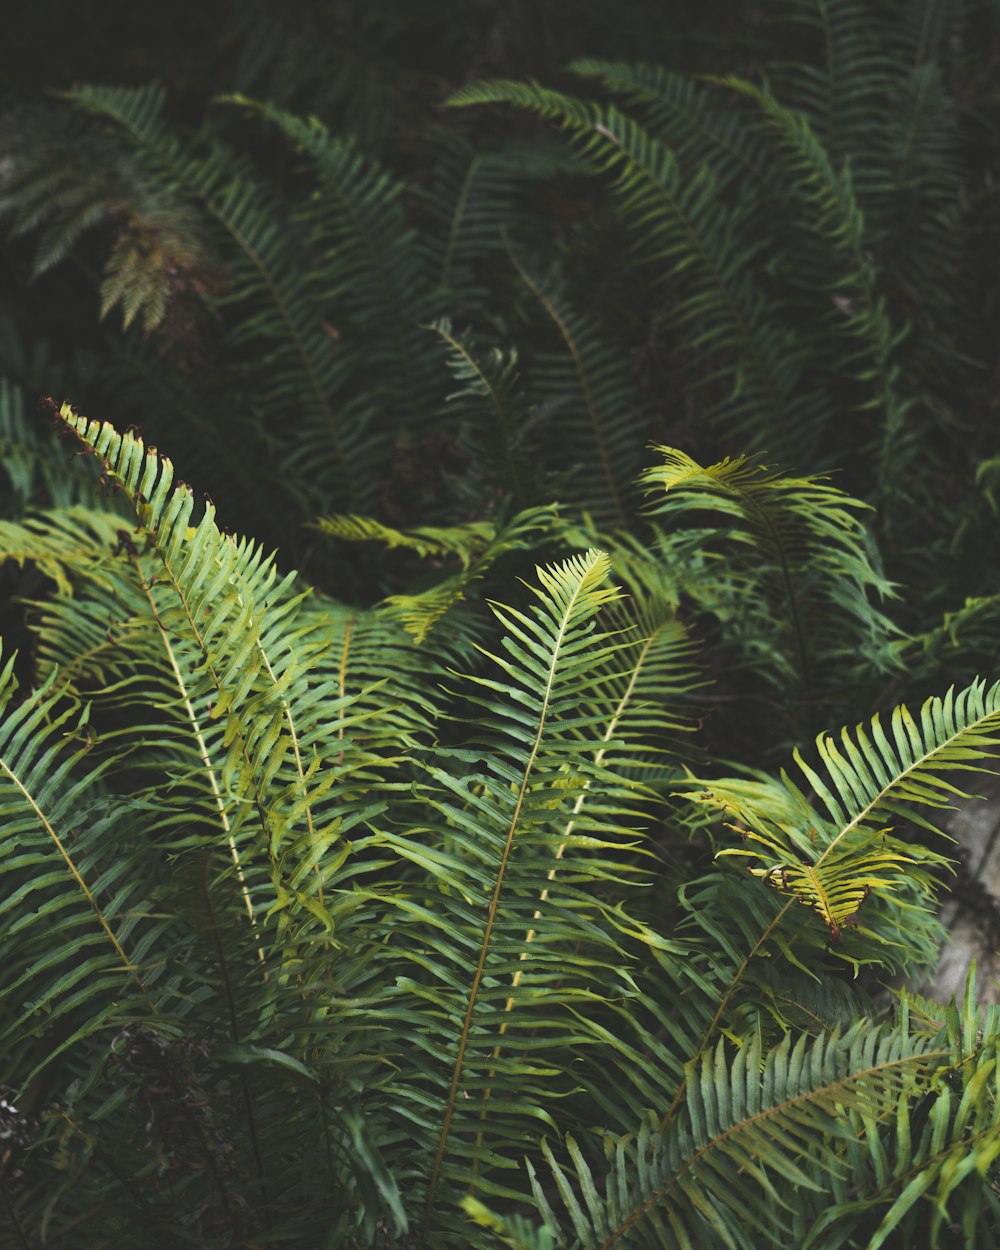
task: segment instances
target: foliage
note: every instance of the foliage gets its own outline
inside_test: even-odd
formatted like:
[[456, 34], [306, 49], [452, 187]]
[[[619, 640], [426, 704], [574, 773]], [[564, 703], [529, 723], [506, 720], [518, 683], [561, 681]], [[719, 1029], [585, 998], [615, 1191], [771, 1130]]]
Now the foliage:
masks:
[[[997, 625], [995, 398], [998, 11], [992, 0], [779, 0], [763, 22], [757, 5], [507, 3], [209, 4], [196, 56], [174, 57], [166, 18], [122, 11], [124, 58], [46, 30], [49, 94], [12, 62], [1, 102], [0, 215], [9, 231], [0, 319], [0, 626], [0, 945], [0, 1245], [70, 1247], [587, 1248], [993, 1246], [1000, 1215], [999, 1011], [979, 1003], [972, 973], [962, 1003], [934, 1004], [916, 992], [941, 949], [936, 895], [953, 880], [940, 821], [998, 755]], [[40, 397], [71, 393], [98, 421]]]

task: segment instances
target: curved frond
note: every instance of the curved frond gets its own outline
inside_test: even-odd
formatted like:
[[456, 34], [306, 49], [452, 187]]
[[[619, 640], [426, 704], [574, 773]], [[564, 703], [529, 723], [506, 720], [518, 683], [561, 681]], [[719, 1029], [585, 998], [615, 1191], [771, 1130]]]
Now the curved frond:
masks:
[[281, 130], [312, 161], [320, 183], [306, 214], [313, 242], [322, 248], [330, 267], [324, 277], [331, 287], [320, 293], [346, 342], [362, 355], [369, 385], [384, 393], [386, 404], [405, 404], [418, 414], [438, 392], [435, 363], [420, 327], [439, 311], [432, 298], [433, 285], [426, 272], [414, 230], [405, 219], [401, 182], [351, 144], [337, 138], [316, 118], [301, 119], [272, 105], [232, 95], [226, 102], [254, 110]]
[[573, 136], [578, 151], [594, 170], [609, 175], [623, 221], [635, 235], [637, 252], [672, 289], [668, 315], [685, 334], [687, 352], [695, 352], [703, 368], [702, 385], [713, 383], [707, 406], [711, 417], [753, 437], [784, 437], [799, 418], [796, 389], [803, 363], [802, 351], [775, 313], [775, 300], [765, 301], [757, 285], [753, 261], [765, 244], [758, 229], [752, 228], [748, 211], [753, 198], [730, 202], [720, 196], [714, 172], [704, 163], [695, 171], [683, 169], [672, 150], [615, 107], [585, 101], [529, 83], [498, 81], [462, 88], [448, 102], [460, 106], [505, 103], [528, 109], [556, 122]]
[[261, 414], [283, 422], [294, 415], [303, 433], [296, 447], [280, 447], [284, 461], [291, 465], [297, 455], [308, 454], [318, 499], [328, 495], [330, 487], [350, 501], [360, 484], [372, 478], [360, 468], [378, 458], [372, 431], [352, 412], [345, 394], [357, 364], [335, 349], [336, 333], [331, 334], [329, 290], [321, 290], [308, 274], [302, 238], [292, 231], [288, 214], [253, 174], [248, 164], [216, 140], [203, 156], [197, 146], [185, 147], [168, 129], [163, 119], [164, 92], [156, 87], [137, 90], [87, 86], [74, 89], [70, 96], [82, 107], [122, 127], [151, 166], [201, 204], [218, 229], [227, 268], [222, 303], [236, 315], [227, 343], [237, 352], [256, 352], [257, 367], [253, 368], [252, 401]]
[[605, 1143], [606, 1176], [602, 1185], [580, 1144], [568, 1137], [566, 1144], [573, 1172], [546, 1147], [547, 1159], [577, 1245], [586, 1250], [610, 1250], [612, 1246], [716, 1245], [751, 1248], [765, 1239], [777, 1243], [802, 1234], [803, 1209], [814, 1214], [831, 1190], [843, 1186], [850, 1168], [841, 1151], [863, 1137], [865, 1122], [879, 1130], [889, 1123], [897, 1107], [929, 1084], [928, 1077], [951, 1058], [951, 1049], [939, 1039], [858, 1025], [842, 1036], [788, 1037], [765, 1056], [754, 1043], [729, 1056], [723, 1043], [690, 1065], [685, 1107], [662, 1135], [653, 1116], [635, 1134]]
[[868, 726], [842, 730], [838, 738], [823, 733], [816, 741], [821, 770], [806, 762], [797, 751], [794, 757], [806, 784], [826, 810], [825, 816], [812, 809], [804, 792], [785, 774], [780, 786], [733, 782], [707, 783], [701, 801], [721, 805], [739, 821], [747, 849], [728, 849], [721, 853], [750, 859], [753, 873], [769, 885], [806, 904], [822, 917], [835, 941], [847, 925], [864, 924], [862, 906], [869, 895], [885, 895], [903, 880], [921, 882], [928, 895], [933, 883], [925, 868], [945, 862], [939, 855], [894, 833], [891, 825], [904, 820], [933, 830], [932, 822], [913, 808], [945, 808], [967, 793], [946, 775], [956, 771], [990, 771], [989, 761], [1000, 752], [1000, 682], [990, 687], [980, 681], [960, 692], [926, 700], [917, 719], [903, 706], [895, 709], [887, 729], [876, 716]]
[[526, 466], [524, 436], [531, 414], [519, 373], [516, 349], [511, 349], [506, 359], [501, 348], [494, 347], [487, 352], [480, 349], [471, 335], [453, 333], [450, 321], [443, 319], [430, 326], [448, 348], [447, 365], [459, 389], [448, 395], [443, 413], [448, 420], [459, 422], [459, 440], [475, 467], [469, 474], [468, 488], [471, 494], [477, 485], [476, 478], [481, 475], [491, 484], [496, 483], [522, 505], [536, 492], [527, 490], [532, 476]]
[[862, 655], [866, 663], [883, 670], [893, 664], [888, 643], [895, 629], [871, 601], [893, 592], [873, 561], [873, 548], [856, 513], [867, 506], [815, 477], [799, 478], [778, 474], [743, 457], [704, 467], [681, 451], [660, 447], [663, 464], [646, 470], [640, 480], [654, 499], [648, 507], [654, 515], [673, 520], [705, 513], [717, 519], [718, 529], [705, 537], [708, 551], [725, 538], [727, 557], [746, 578], [745, 585], [766, 599], [787, 666], [805, 688], [822, 681], [823, 670], [835, 660], [845, 661], [845, 646]]

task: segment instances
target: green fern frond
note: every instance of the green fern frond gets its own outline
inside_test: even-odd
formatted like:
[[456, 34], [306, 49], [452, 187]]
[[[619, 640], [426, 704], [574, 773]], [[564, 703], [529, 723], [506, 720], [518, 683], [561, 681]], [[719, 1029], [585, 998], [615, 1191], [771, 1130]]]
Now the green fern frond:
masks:
[[[94, 506], [100, 478], [91, 464], [75, 457], [68, 457], [65, 448], [59, 445], [54, 431], [47, 430], [41, 420], [30, 418], [25, 393], [28, 387], [0, 377], [0, 471], [5, 481], [4, 517], [10, 521], [20, 518], [31, 508], [70, 508], [76, 505]], [[116, 511], [118, 501], [106, 495], [102, 503], [110, 511]]]
[[683, 165], [695, 170], [706, 162], [710, 163], [721, 194], [739, 179], [750, 179], [763, 189], [767, 178], [767, 149], [761, 138], [738, 111], [728, 107], [710, 83], [657, 66], [586, 58], [572, 62], [569, 68], [581, 76], [598, 79], [610, 90], [623, 96], [638, 113], [644, 125], [673, 150]]
[[[116, 865], [104, 842], [116, 842], [113, 824], [88, 807], [108, 760], [84, 763], [87, 754], [86, 717], [43, 687], [30, 702], [13, 703], [16, 687], [11, 658], [0, 673], [0, 702], [4, 716], [0, 733], [0, 790], [3, 813], [2, 863], [6, 882], [2, 924], [9, 953], [4, 965], [4, 1009], [0, 1015], [5, 1051], [16, 1054], [25, 1080], [30, 1081], [63, 1050], [95, 1031], [110, 1029], [136, 1009], [146, 1016], [156, 1014], [133, 941], [141, 948], [148, 939], [136, 933], [136, 922], [146, 909], [141, 875], [134, 874], [134, 856], [123, 856]], [[56, 1045], [36, 1046], [36, 1013], [40, 1011], [60, 1038]], [[10, 950], [9, 934], [21, 927], [21, 905], [28, 899], [32, 923]], [[100, 1004], [95, 1014], [81, 1010], [81, 1004], [92, 998]], [[89, 828], [85, 836], [75, 827], [82, 823]]]
[[456, 557], [467, 570], [495, 535], [495, 528], [491, 523], [483, 521], [448, 527], [423, 526], [409, 531], [401, 531], [369, 517], [352, 515], [322, 517], [316, 523], [316, 529], [339, 540], [353, 542], [376, 542], [390, 549], [409, 549], [423, 559], [449, 557]]
[[497, 149], [485, 149], [451, 130], [435, 134], [430, 185], [411, 188], [411, 198], [428, 220], [420, 241], [439, 287], [460, 302], [463, 315], [482, 308], [487, 310], [495, 297], [489, 279], [494, 273], [483, 268], [486, 262], [501, 255], [511, 240], [536, 232], [539, 216], [525, 204], [525, 191], [533, 184], [585, 172], [585, 167], [563, 143], [537, 140], [529, 143], [510, 141]]
[[749, 575], [745, 585], [764, 597], [782, 640], [779, 645], [798, 681], [807, 685], [821, 681], [824, 670], [835, 654], [842, 659], [847, 638], [871, 666], [885, 670], [893, 661], [888, 647], [895, 629], [871, 601], [892, 594], [892, 588], [874, 564], [872, 547], [856, 512], [867, 506], [816, 478], [785, 477], [743, 457], [704, 467], [675, 448], [659, 448], [665, 462], [644, 472], [640, 481], [654, 497], [649, 510], [658, 517], [678, 518], [703, 512], [720, 519], [720, 527], [707, 539], [710, 551], [719, 538], [729, 539], [727, 556]]
[[432, 298], [433, 284], [426, 272], [413, 228], [407, 223], [403, 209], [402, 184], [355, 147], [333, 136], [317, 118], [301, 119], [270, 104], [232, 95], [223, 101], [254, 111], [276, 126], [312, 161], [320, 183], [306, 213], [313, 243], [321, 247], [330, 265], [324, 298], [337, 301], [334, 314], [346, 339], [364, 354], [371, 385], [385, 393], [387, 403], [406, 404], [419, 412], [438, 394], [434, 359], [427, 351], [420, 327], [439, 311]]
[[14, 561], [19, 567], [30, 561], [55, 582], [60, 593], [70, 593], [70, 575], [73, 570], [94, 570], [108, 563], [122, 533], [130, 543], [129, 531], [122, 529], [122, 517], [81, 507], [71, 507], [28, 517], [21, 524], [0, 520], [0, 559]]
[[595, 171], [608, 174], [623, 222], [633, 232], [640, 257], [671, 290], [669, 315], [702, 365], [702, 384], [713, 383], [707, 402], [710, 417], [753, 437], [786, 438], [800, 420], [805, 429], [815, 425], [815, 412], [799, 411], [802, 398], [795, 391], [804, 364], [800, 348], [775, 313], [775, 300], [764, 301], [757, 287], [753, 261], [764, 245], [759, 228], [751, 225], [750, 198], [729, 203], [719, 192], [717, 180], [708, 164], [693, 171], [682, 168], [674, 152], [614, 106], [602, 106], [532, 84], [498, 81], [461, 89], [448, 102], [460, 106], [505, 103], [528, 109], [554, 121], [570, 133], [579, 152]]
[[719, 84], [738, 92], [755, 103], [788, 152], [795, 180], [816, 215], [816, 230], [835, 250], [844, 252], [846, 272], [829, 284], [831, 302], [846, 315], [848, 332], [860, 342], [861, 361], [854, 365], [859, 378], [872, 393], [861, 408], [875, 410], [882, 429], [868, 443], [878, 468], [879, 497], [884, 500], [887, 491], [899, 491], [918, 443], [907, 417], [913, 403], [900, 396], [900, 367], [896, 360], [897, 349], [908, 331], [893, 329], [884, 298], [879, 292], [875, 267], [868, 252], [862, 212], [853, 193], [848, 165], [835, 171], [828, 152], [818, 142], [805, 115], [781, 106], [768, 90], [760, 90], [742, 79], [719, 79]]
[[484, 576], [498, 559], [511, 552], [527, 550], [538, 545], [553, 528], [557, 520], [555, 508], [533, 508], [516, 513], [508, 523], [473, 522], [451, 527], [419, 527], [411, 531], [401, 531], [366, 517], [326, 517], [317, 522], [317, 529], [342, 540], [380, 543], [391, 549], [409, 549], [423, 559], [440, 563], [450, 558], [461, 563], [461, 571], [436, 582], [426, 589], [415, 593], [390, 595], [383, 601], [382, 610], [402, 624], [418, 643], [423, 643], [442, 617], [465, 597], [469, 587]]
[[560, 465], [566, 475], [559, 494], [593, 513], [599, 524], [625, 526], [629, 517], [629, 491], [641, 459], [643, 432], [638, 396], [626, 359], [609, 343], [603, 328], [595, 319], [578, 311], [558, 287], [534, 277], [517, 257], [513, 257], [519, 276], [544, 308], [551, 341], [554, 328], [555, 350], [536, 350], [532, 373], [532, 390], [539, 412], [543, 411], [560, 430], [560, 446], [572, 445], [579, 462]]
[[[625, 813], [606, 807], [610, 792], [631, 808], [622, 784], [599, 759], [615, 731], [599, 670], [616, 645], [606, 634], [594, 634], [594, 616], [617, 593], [603, 586], [609, 567], [606, 555], [593, 551], [538, 571], [537, 603], [530, 614], [497, 606], [494, 610], [507, 635], [502, 652], [491, 656], [496, 676], [471, 678], [467, 695], [481, 711], [483, 745], [445, 754], [431, 767], [426, 802], [432, 825], [425, 836], [386, 832], [381, 839], [403, 859], [424, 870], [428, 887], [417, 896], [386, 896], [398, 914], [394, 931], [411, 935], [397, 951], [414, 969], [398, 983], [414, 1004], [436, 1004], [442, 1016], [415, 1044], [415, 1054], [405, 1062], [417, 1085], [400, 1087], [406, 1119], [427, 1151], [414, 1161], [426, 1197], [423, 1237], [434, 1245], [461, 1235], [453, 1213], [470, 1182], [496, 1194], [511, 1163], [504, 1143], [542, 1114], [535, 1095], [558, 1073], [543, 1055], [549, 1044], [532, 1029], [564, 1002], [584, 1004], [620, 977], [593, 944], [606, 923], [591, 883], [630, 880], [636, 871], [620, 855], [634, 838], [621, 826]], [[517, 1057], [534, 1048], [530, 1074]]]
[[513, 495], [514, 501], [523, 506], [529, 496], [527, 481], [531, 479], [525, 467], [524, 436], [531, 415], [519, 374], [516, 350], [512, 349], [506, 359], [500, 348], [493, 348], [487, 353], [480, 349], [471, 335], [453, 333], [450, 321], [443, 318], [430, 327], [448, 347], [447, 366], [460, 388], [447, 396], [443, 416], [460, 423], [460, 442], [476, 469], [469, 477], [481, 476]]
[[[183, 301], [196, 306], [207, 302], [215, 285], [214, 267], [199, 214], [169, 185], [157, 181], [114, 136], [83, 119], [55, 110], [41, 110], [23, 119], [10, 119], [14, 149], [0, 204], [0, 215], [12, 218], [14, 233], [40, 232], [35, 261], [35, 274], [42, 274], [65, 259], [85, 232], [110, 223], [115, 236], [102, 281], [101, 317], [121, 304], [125, 329], [140, 315], [147, 334], [163, 325], [172, 306]], [[149, 90], [149, 97], [162, 103], [162, 90]]]
[[[256, 352], [250, 402], [261, 418], [284, 422], [292, 412], [301, 424], [300, 436], [292, 447], [277, 439], [281, 461], [302, 481], [310, 482], [317, 502], [333, 492], [351, 502], [362, 483], [371, 483], [381, 447], [380, 435], [358, 412], [359, 400], [347, 401], [344, 393], [356, 379], [357, 360], [335, 348], [339, 334], [328, 303], [340, 282], [334, 277], [323, 291], [307, 272], [305, 243], [288, 212], [253, 174], [247, 162], [216, 141], [204, 155], [197, 146], [185, 146], [169, 131], [163, 119], [164, 94], [160, 88], [119, 89], [86, 86], [75, 89], [69, 97], [81, 107], [123, 128], [151, 168], [203, 205], [209, 220], [216, 224], [226, 274], [221, 302], [235, 317], [226, 342], [235, 353]], [[300, 460], [309, 465], [309, 474], [299, 472]]]
[[[281, 1185], [311, 1195], [301, 1217], [320, 1220], [311, 1168], [300, 1168], [304, 1143], [321, 1134], [329, 1146], [323, 1168], [346, 1167], [354, 1197], [345, 1201], [347, 1223], [375, 1227], [379, 1211], [392, 1210], [398, 1229], [406, 1223], [397, 1190], [356, 1112], [348, 1074], [357, 1063], [356, 1041], [328, 1050], [321, 1021], [333, 995], [350, 999], [372, 974], [364, 960], [338, 959], [335, 976], [296, 980], [303, 956], [373, 922], [366, 908], [336, 882], [360, 877], [376, 863], [367, 825], [405, 774], [399, 750], [428, 724], [428, 700], [408, 691], [405, 661], [365, 686], [355, 658], [357, 640], [373, 633], [363, 622], [338, 631], [329, 612], [311, 608], [254, 545], [219, 532], [209, 504], [195, 526], [191, 489], [173, 486], [171, 464], [136, 439], [66, 410], [62, 418], [119, 485], [139, 524], [112, 551], [65, 566], [71, 590], [43, 605], [41, 623], [50, 688], [86, 700], [102, 778], [92, 769], [72, 783], [97, 806], [89, 820], [104, 856], [115, 854], [117, 833], [139, 817], [144, 834], [115, 871], [100, 867], [115, 906], [130, 908], [127, 923], [145, 935], [133, 963], [146, 986], [158, 986], [168, 1033], [182, 1017], [208, 1032], [213, 1060], [232, 1070], [243, 1093], [251, 1143], [265, 1131], [290, 1168]], [[90, 982], [87, 1013], [73, 1034], [71, 1059], [96, 1031], [158, 1028], [101, 974]], [[118, 872], [166, 889], [163, 877], [135, 866], [138, 853], [178, 862], [169, 898], [142, 900], [115, 884]], [[156, 943], [159, 916], [187, 981], [181, 990], [145, 951]], [[274, 1102], [254, 1101], [240, 1072], [244, 1064], [278, 1064], [268, 1083]], [[58, 995], [60, 966], [44, 963], [40, 994]], [[52, 748], [37, 758], [56, 786], [66, 776]], [[114, 788], [154, 778], [155, 789], [137, 796]], [[259, 1149], [253, 1173], [268, 1188]], [[273, 984], [287, 987], [275, 1016]], [[91, 1046], [87, 1061], [102, 1065], [101, 1051]], [[53, 703], [50, 697], [37, 706], [44, 717]], [[391, 686], [389, 702], [375, 693]]]
[[[830, 1230], [834, 1215], [825, 1208], [832, 1194], [846, 1193], [851, 1181], [860, 1193], [853, 1210], [887, 1205], [887, 1189], [906, 1196], [884, 1219], [885, 1233], [898, 1225], [905, 1208], [928, 1184], [907, 1191], [905, 1167], [884, 1187], [872, 1183], [871, 1157], [880, 1157], [882, 1136], [900, 1105], [909, 1108], [934, 1087], [935, 1072], [945, 1070], [954, 1056], [947, 1038], [910, 1035], [899, 1029], [880, 1030], [861, 1023], [842, 1036], [787, 1039], [765, 1057], [754, 1043], [730, 1057], [722, 1044], [690, 1067], [685, 1112], [661, 1135], [652, 1116], [635, 1135], [606, 1142], [603, 1185], [582, 1146], [569, 1137], [566, 1143], [573, 1173], [547, 1148], [548, 1164], [578, 1246], [586, 1250], [609, 1250], [612, 1246], [715, 1245], [742, 1247], [789, 1240], [812, 1245], [811, 1235]], [[983, 1136], [960, 1114], [955, 1135], [971, 1153], [968, 1171], [988, 1168], [997, 1147], [997, 1109], [972, 1095], [986, 1132]], [[992, 1070], [995, 1032], [980, 1049], [984, 1074]], [[943, 1124], [951, 1119], [945, 1099]]]
[[724, 807], [740, 824], [747, 849], [728, 848], [721, 853], [750, 859], [754, 876], [818, 912], [835, 941], [847, 925], [863, 923], [862, 906], [869, 894], [886, 895], [905, 879], [930, 895], [934, 884], [926, 869], [945, 863], [943, 857], [892, 832], [891, 824], [903, 820], [933, 830], [933, 823], [913, 807], [946, 808], [967, 793], [943, 774], [958, 771], [991, 771], [989, 762], [1000, 749], [1000, 683], [990, 687], [978, 682], [960, 692], [926, 700], [917, 721], [904, 706], [894, 710], [888, 732], [876, 716], [867, 728], [843, 729], [838, 739], [824, 733], [815, 742], [823, 771], [818, 771], [797, 752], [794, 757], [807, 785], [827, 811], [825, 817], [812, 809], [803, 791], [785, 774], [780, 785], [728, 782], [707, 785], [700, 799]]

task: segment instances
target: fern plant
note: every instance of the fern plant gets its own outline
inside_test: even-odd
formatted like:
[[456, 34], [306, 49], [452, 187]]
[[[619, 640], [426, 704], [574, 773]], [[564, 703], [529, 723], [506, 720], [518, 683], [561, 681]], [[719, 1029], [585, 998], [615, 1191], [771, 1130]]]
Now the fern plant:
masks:
[[[622, 563], [630, 600], [607, 582], [616, 557], [591, 548], [537, 569], [529, 600], [493, 608], [494, 627], [476, 672], [446, 677], [435, 620], [420, 648], [387, 610], [353, 611], [282, 575], [254, 542], [225, 534], [157, 450], [64, 407], [62, 421], [133, 514], [49, 512], [3, 533], [7, 553], [39, 560], [57, 587], [32, 610], [39, 641], [37, 691], [19, 704], [11, 661], [4, 670], [4, 1056], [13, 1079], [5, 1103], [4, 1201], [20, 1244], [249, 1244], [462, 1246], [523, 1245], [852, 1244], [916, 1227], [920, 1200], [935, 1196], [928, 1244], [940, 1244], [957, 1217], [972, 1245], [985, 1244], [997, 1206], [990, 1175], [1000, 1136], [992, 1083], [998, 1022], [969, 996], [961, 1008], [877, 1008], [836, 969], [912, 966], [934, 954], [933, 884], [941, 856], [911, 831], [932, 822], [919, 814], [961, 793], [959, 769], [986, 766], [999, 741], [1000, 691], [979, 686], [867, 731], [820, 741], [820, 765], [802, 765], [825, 813], [788, 779], [684, 782], [685, 710], [700, 679], [670, 599], [634, 555]], [[706, 835], [700, 807], [714, 804], [740, 833], [712, 833], [720, 859], [677, 889], [677, 861], [654, 829], [667, 822], [695, 849]], [[432, 530], [408, 540], [432, 550], [469, 539]], [[699, 804], [663, 804], [669, 775]]]
[[[0, 322], [0, 544], [5, 590], [0, 688], [0, 1244], [17, 1246], [441, 1248], [993, 1246], [999, 1213], [996, 1008], [979, 1005], [973, 976], [961, 1003], [935, 1004], [909, 989], [933, 970], [943, 938], [935, 895], [952, 880], [940, 821], [996, 763], [1000, 721], [996, 666], [995, 487], [990, 342], [995, 336], [995, 5], [891, 0], [780, 0], [764, 25], [755, 6], [642, 5], [612, 28], [608, 8], [381, 3], [326, 12], [244, 5], [212, 55], [145, 87], [138, 63], [66, 89], [43, 104], [17, 75], [0, 142], [0, 211], [11, 228]], [[67, 405], [33, 421], [38, 394], [71, 389], [116, 424], [85, 420]]]

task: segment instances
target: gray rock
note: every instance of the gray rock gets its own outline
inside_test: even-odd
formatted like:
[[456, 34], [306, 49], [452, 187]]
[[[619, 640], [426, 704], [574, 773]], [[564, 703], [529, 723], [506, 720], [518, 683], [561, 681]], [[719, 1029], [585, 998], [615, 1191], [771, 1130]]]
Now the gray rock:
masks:
[[973, 779], [976, 792], [983, 797], [963, 802], [943, 825], [957, 844], [951, 852], [962, 863], [952, 891], [944, 899], [940, 917], [949, 931], [949, 939], [942, 951], [937, 972], [919, 992], [938, 1001], [948, 1002], [952, 995], [961, 998], [970, 962], [976, 961], [977, 996], [982, 1003], [1000, 1002], [1000, 836], [1000, 775], [984, 776]]

